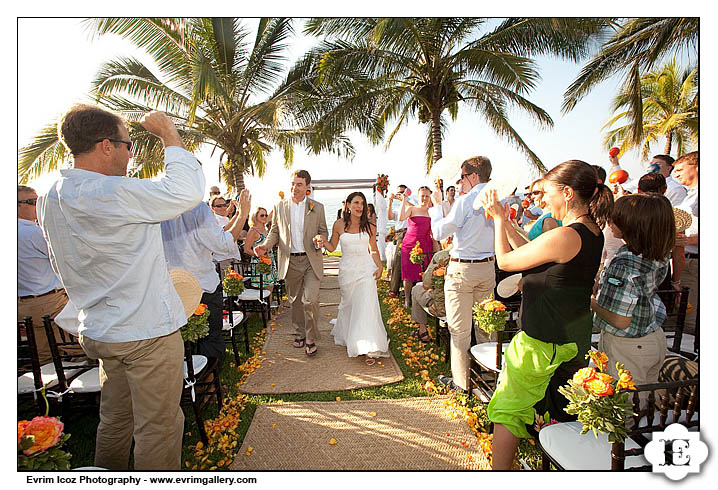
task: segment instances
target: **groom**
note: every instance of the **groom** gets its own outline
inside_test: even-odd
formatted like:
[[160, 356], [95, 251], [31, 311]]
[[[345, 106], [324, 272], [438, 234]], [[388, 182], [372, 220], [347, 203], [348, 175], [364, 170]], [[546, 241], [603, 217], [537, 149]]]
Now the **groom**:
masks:
[[307, 197], [311, 181], [311, 175], [306, 170], [297, 170], [292, 174], [291, 191], [291, 200], [282, 200], [274, 207], [272, 227], [265, 241], [254, 249], [257, 256], [261, 256], [278, 244], [278, 269], [279, 277], [285, 280], [288, 298], [291, 305], [292, 324], [295, 331], [294, 347], [304, 349], [307, 356], [314, 356], [318, 350], [315, 343], [320, 337], [318, 328], [320, 280], [323, 276], [323, 264], [321, 246], [327, 239], [327, 230], [323, 205]]

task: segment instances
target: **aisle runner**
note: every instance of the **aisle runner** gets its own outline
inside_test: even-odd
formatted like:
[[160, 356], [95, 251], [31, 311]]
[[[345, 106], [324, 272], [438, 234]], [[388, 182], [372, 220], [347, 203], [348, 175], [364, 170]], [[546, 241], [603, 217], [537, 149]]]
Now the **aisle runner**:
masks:
[[[447, 396], [403, 399], [379, 400], [360, 400], [333, 402], [302, 402], [259, 405], [242, 446], [229, 470], [489, 470], [490, 466], [470, 429], [462, 418], [453, 419], [443, 407]], [[329, 444], [332, 438], [336, 440], [336, 445]]]
[[365, 364], [364, 357], [348, 358], [345, 347], [336, 345], [330, 332], [333, 327], [328, 321], [336, 317], [340, 294], [336, 278], [329, 276], [322, 280], [320, 292], [320, 315], [319, 328], [322, 338], [317, 342], [318, 353], [311, 357], [306, 356], [303, 349], [294, 348], [292, 344], [294, 338], [290, 322], [290, 308], [280, 307], [281, 313], [272, 319], [260, 360], [260, 367], [247, 377], [245, 384], [240, 386], [240, 392], [252, 394], [270, 394], [339, 391], [395, 383], [405, 379], [393, 357], [379, 359], [372, 367]]

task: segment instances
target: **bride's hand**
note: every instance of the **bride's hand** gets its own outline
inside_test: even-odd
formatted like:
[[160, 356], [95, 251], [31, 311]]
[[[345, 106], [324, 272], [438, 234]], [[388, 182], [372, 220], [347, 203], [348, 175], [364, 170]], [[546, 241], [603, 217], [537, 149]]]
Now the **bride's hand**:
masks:
[[383, 267], [378, 267], [373, 274], [373, 276], [375, 280], [379, 280], [382, 276], [383, 272]]

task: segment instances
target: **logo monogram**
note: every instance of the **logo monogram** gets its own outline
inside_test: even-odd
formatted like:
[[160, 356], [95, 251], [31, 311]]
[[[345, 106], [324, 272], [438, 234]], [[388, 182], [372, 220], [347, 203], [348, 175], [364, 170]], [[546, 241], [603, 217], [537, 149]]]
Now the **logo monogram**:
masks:
[[664, 473], [669, 479], [678, 480], [683, 479], [689, 473], [698, 473], [700, 469], [700, 464], [706, 460], [708, 453], [708, 446], [701, 441], [698, 432], [690, 432], [682, 425], [676, 423], [668, 426], [664, 432], [654, 432], [652, 441], [645, 446], [645, 457], [653, 466], [653, 471]]

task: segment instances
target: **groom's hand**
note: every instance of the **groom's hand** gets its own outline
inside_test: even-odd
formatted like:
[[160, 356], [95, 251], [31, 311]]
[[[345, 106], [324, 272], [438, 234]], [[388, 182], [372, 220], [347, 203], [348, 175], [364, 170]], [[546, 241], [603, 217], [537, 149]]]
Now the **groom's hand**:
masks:
[[323, 237], [321, 235], [317, 235], [313, 237], [313, 242], [316, 249], [319, 249], [325, 246], [325, 242]]
[[267, 248], [266, 246], [260, 245], [256, 247], [255, 246], [254, 251], [257, 257], [260, 257], [266, 254], [268, 249]]

